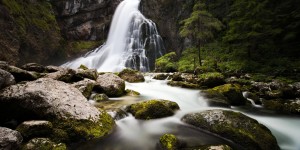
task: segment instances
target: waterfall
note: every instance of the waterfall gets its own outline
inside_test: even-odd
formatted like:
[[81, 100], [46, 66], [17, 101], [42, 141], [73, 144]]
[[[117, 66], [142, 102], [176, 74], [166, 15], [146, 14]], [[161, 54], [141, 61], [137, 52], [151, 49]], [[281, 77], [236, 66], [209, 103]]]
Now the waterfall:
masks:
[[76, 68], [83, 64], [89, 68], [93, 68], [99, 71], [108, 72], [115, 72], [120, 71], [125, 68], [131, 68], [137, 70], [144, 71], [142, 72], [150, 71], [154, 63], [155, 59], [161, 56], [165, 53], [165, 48], [164, 48], [162, 39], [158, 33], [156, 26], [154, 22], [146, 18], [142, 14], [138, 9], [140, 0], [125, 0], [120, 3], [115, 12], [111, 25], [109, 33], [108, 38], [105, 44], [88, 53], [84, 56], [72, 61], [62, 65], [62, 66], [72, 68]]

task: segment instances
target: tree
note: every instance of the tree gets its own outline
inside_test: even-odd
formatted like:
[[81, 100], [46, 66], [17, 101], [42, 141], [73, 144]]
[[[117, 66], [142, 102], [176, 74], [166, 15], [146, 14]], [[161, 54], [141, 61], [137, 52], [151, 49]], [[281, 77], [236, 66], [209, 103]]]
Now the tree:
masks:
[[202, 46], [207, 43], [214, 39], [214, 35], [216, 31], [220, 31], [222, 28], [222, 23], [210, 13], [206, 10], [206, 6], [205, 2], [201, 0], [197, 0], [194, 5], [192, 13], [191, 13], [189, 18], [186, 19], [181, 22], [182, 25], [180, 31], [180, 35], [183, 37], [190, 37], [195, 41], [197, 41], [196, 47], [198, 48], [199, 65], [202, 66], [201, 59], [201, 46]]

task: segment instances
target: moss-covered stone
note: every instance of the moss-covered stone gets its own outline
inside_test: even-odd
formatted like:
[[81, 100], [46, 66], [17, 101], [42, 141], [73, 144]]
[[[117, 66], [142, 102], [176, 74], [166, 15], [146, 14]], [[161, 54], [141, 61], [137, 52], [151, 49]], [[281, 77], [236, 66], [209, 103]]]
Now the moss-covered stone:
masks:
[[217, 72], [207, 72], [209, 73], [204, 73], [199, 75], [198, 78], [199, 78], [199, 82], [200, 86], [208, 87], [210, 88], [224, 84], [225, 82], [224, 76], [221, 73]]
[[175, 52], [171, 52], [171, 53], [166, 54], [163, 56], [157, 59], [155, 63], [155, 71], [158, 72], [176, 72], [177, 70], [177, 66], [176, 59], [177, 61], [177, 56]]
[[97, 70], [95, 69], [77, 69], [75, 75], [75, 77], [82, 79], [87, 78], [92, 80], [96, 80], [98, 76]]
[[52, 132], [53, 127], [51, 122], [47, 121], [26, 121], [24, 122], [18, 126], [16, 130], [20, 132], [22, 135], [24, 140], [28, 140], [35, 137], [46, 137], [53, 133]]
[[175, 135], [171, 134], [165, 134], [161, 137], [160, 138], [160, 144], [162, 148], [162, 149], [167, 150], [176, 150], [178, 149], [180, 144], [179, 145], [179, 140], [177, 139]]
[[255, 120], [251, 118], [240, 113], [231, 111], [223, 110], [208, 110], [203, 112], [187, 114], [182, 119], [183, 123], [184, 122], [194, 126], [211, 132], [217, 134], [234, 142], [241, 146], [245, 149], [254, 150], [252, 149], [261, 150], [271, 149], [274, 150], [280, 150], [278, 145], [275, 137], [274, 137], [269, 129]]
[[131, 83], [144, 82], [145, 80], [143, 75], [138, 71], [127, 68], [123, 70], [117, 75], [121, 78], [126, 81]]
[[91, 96], [92, 92], [93, 89], [95, 85], [95, 81], [88, 79], [84, 79], [84, 80], [77, 82], [71, 85], [73, 86], [79, 90], [83, 95], [84, 97], [89, 98]]
[[174, 110], [175, 111], [179, 109], [179, 105], [174, 102], [169, 101], [165, 100], [151, 100], [134, 104], [133, 104], [127, 107], [127, 111], [133, 114], [134, 117], [138, 119], [148, 120], [151, 119], [161, 118], [170, 116], [174, 114]]
[[225, 96], [228, 99], [224, 99], [231, 105], [244, 105], [246, 103], [246, 99], [244, 98], [242, 94], [241, 87], [237, 84], [226, 84], [224, 85], [218, 86], [211, 89], [205, 90], [206, 93], [216, 93], [216, 92], [221, 94]]
[[80, 69], [85, 70], [90, 69], [88, 67], [82, 64], [77, 68]]
[[131, 96], [138, 96], [141, 94], [138, 92], [130, 89], [126, 89], [126, 95]]
[[268, 109], [276, 111], [280, 113], [295, 114], [299, 115], [300, 113], [300, 101], [299, 99], [293, 100], [284, 100], [278, 99], [276, 100], [263, 100], [263, 106]]
[[157, 74], [152, 78], [158, 80], [163, 80], [167, 79], [170, 75], [171, 74], [167, 74], [159, 73], [161, 74]]
[[67, 148], [66, 144], [62, 143], [56, 143], [47, 138], [36, 138], [32, 139], [22, 147], [22, 150], [67, 150]]
[[108, 101], [109, 99], [109, 97], [105, 94], [95, 94], [91, 96], [91, 99], [97, 102]]
[[176, 86], [184, 88], [197, 89], [199, 88], [199, 85], [198, 84], [188, 83], [190, 82], [178, 81], [168, 81], [168, 83], [167, 84], [171, 86]]

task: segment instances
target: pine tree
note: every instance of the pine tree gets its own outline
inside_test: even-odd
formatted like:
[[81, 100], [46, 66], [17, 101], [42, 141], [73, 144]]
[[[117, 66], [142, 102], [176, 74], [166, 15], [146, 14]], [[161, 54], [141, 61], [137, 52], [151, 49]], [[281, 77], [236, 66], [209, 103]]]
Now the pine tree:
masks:
[[198, 48], [199, 65], [201, 66], [202, 65], [201, 60], [201, 50], [200, 52], [201, 46], [202, 46], [207, 43], [214, 39], [215, 32], [221, 30], [223, 26], [221, 22], [210, 13], [208, 12], [204, 1], [200, 0], [197, 0], [194, 5], [192, 13], [191, 12], [190, 17], [186, 19], [181, 22], [182, 25], [180, 31], [180, 35], [183, 37], [190, 37], [195, 41], [197, 41], [196, 47]]

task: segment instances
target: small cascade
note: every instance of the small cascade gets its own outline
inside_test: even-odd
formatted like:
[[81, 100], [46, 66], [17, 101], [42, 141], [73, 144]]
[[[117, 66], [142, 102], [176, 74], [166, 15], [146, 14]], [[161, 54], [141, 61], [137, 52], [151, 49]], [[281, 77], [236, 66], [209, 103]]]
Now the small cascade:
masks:
[[165, 53], [165, 49], [163, 45], [163, 41], [158, 32], [156, 26], [154, 22], [146, 18], [141, 13], [138, 9], [140, 0], [125, 0], [120, 3], [115, 12], [111, 25], [109, 33], [108, 38], [105, 44], [90, 52], [84, 56], [77, 59], [62, 65], [65, 67], [74, 68], [78, 68], [82, 64], [90, 68], [98, 69], [96, 70], [100, 71], [111, 72], [115, 72], [120, 71], [125, 68], [130, 68], [141, 71], [146, 72], [154, 69], [154, 65], [155, 59], [161, 56]]

